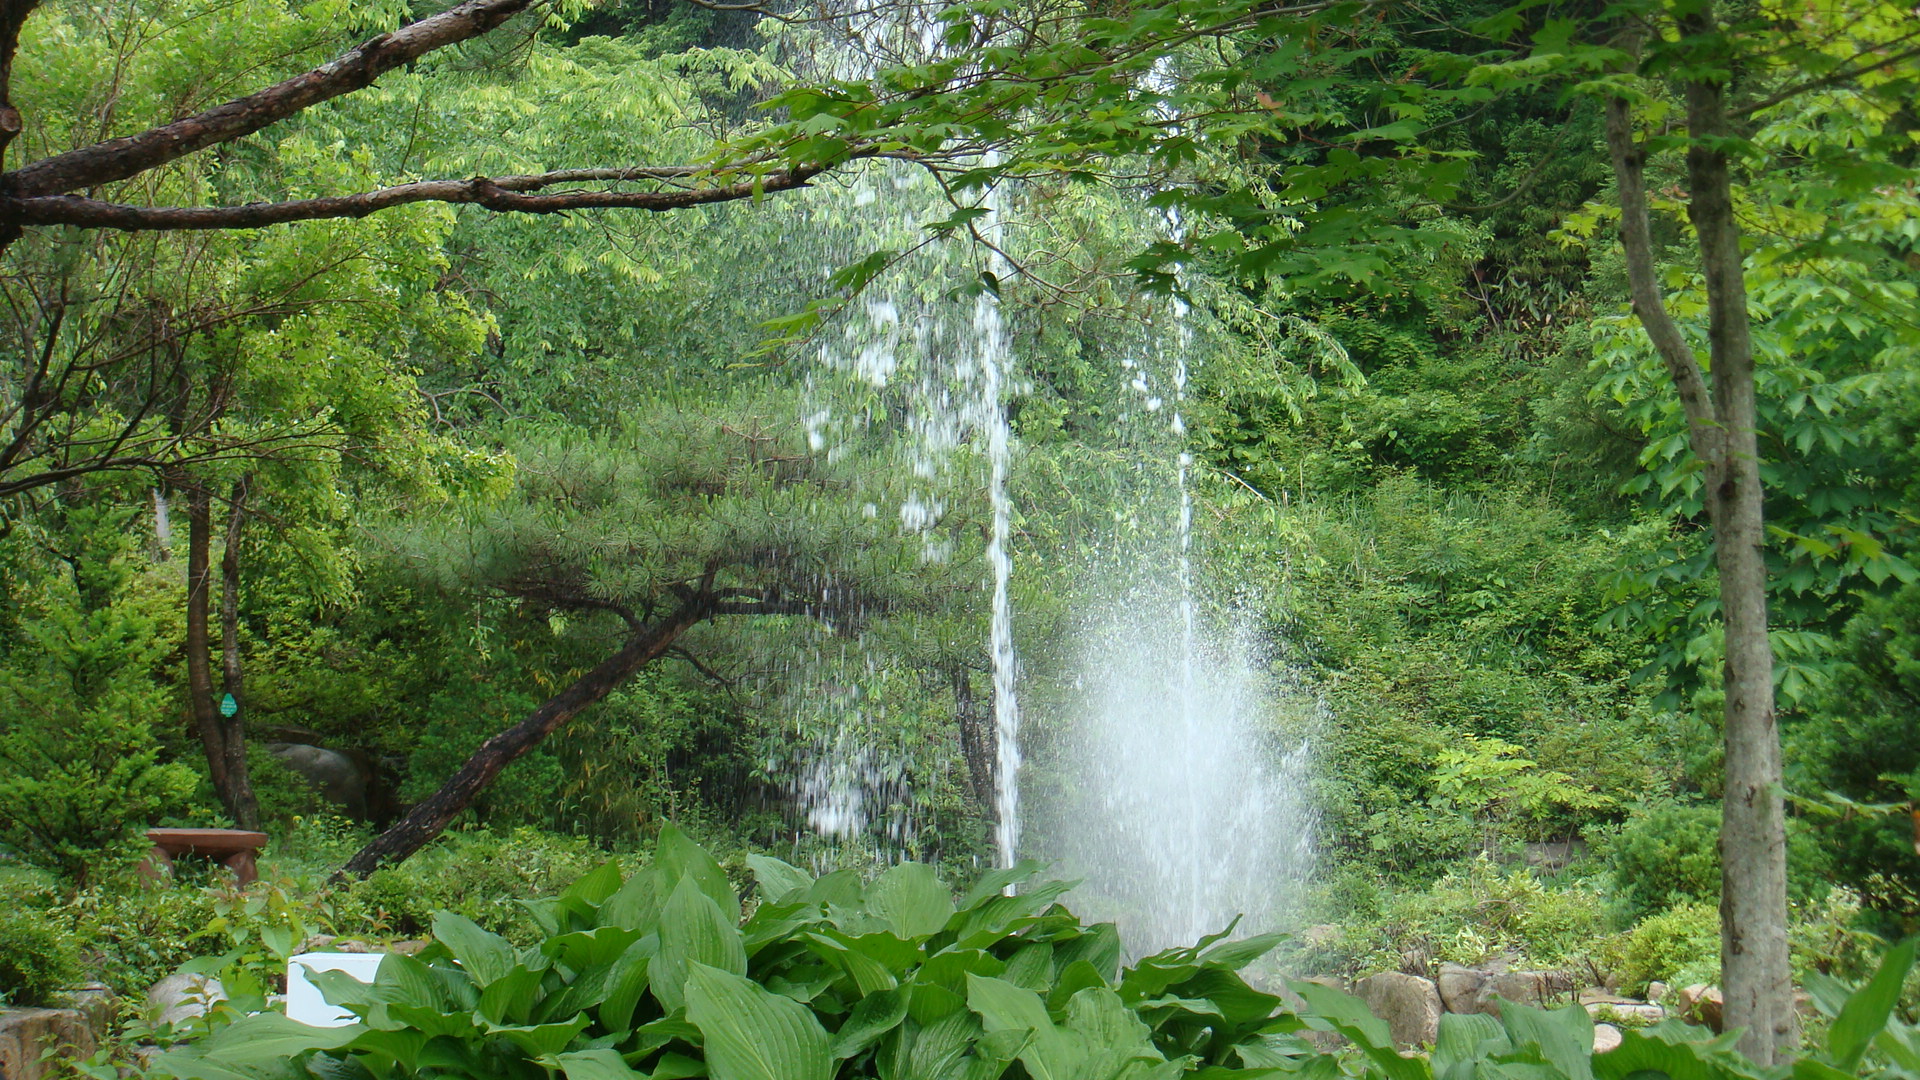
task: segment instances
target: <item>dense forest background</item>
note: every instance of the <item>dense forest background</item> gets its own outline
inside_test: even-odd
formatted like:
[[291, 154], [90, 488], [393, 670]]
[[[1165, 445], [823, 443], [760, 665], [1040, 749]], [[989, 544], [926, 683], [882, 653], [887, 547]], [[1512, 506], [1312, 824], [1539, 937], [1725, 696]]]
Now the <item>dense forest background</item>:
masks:
[[[1539, 90], [1427, 116], [1431, 146], [1464, 169], [1455, 196], [1436, 203], [1382, 175], [1327, 194], [1395, 222], [1395, 239], [1257, 278], [1231, 252], [1194, 249], [1176, 279], [1135, 257], [1172, 234], [1147, 185], [1039, 174], [1001, 182], [1000, 273], [966, 215], [915, 203], [890, 164], [856, 165], [791, 193], [658, 215], [522, 217], [422, 203], [368, 217], [226, 233], [31, 231], [6, 255], [0, 477], [0, 872], [41, 866], [47, 904], [76, 904], [125, 863], [132, 824], [263, 824], [286, 849], [343, 857], [436, 789], [489, 737], [517, 724], [620, 648], [630, 623], [674, 612], [687, 582], [723, 577], [739, 595], [703, 612], [632, 677], [507, 767], [457, 819], [454, 840], [488, 853], [636, 849], [668, 818], [717, 847], [821, 863], [919, 857], [965, 878], [992, 858], [984, 447], [964, 433], [932, 466], [901, 398], [913, 377], [876, 380], [839, 344], [895, 308], [998, 297], [1015, 359], [1013, 601], [1033, 760], [1046, 766], [1048, 719], [1117, 536], [1165, 527], [1177, 450], [1126, 387], [1142, 371], [1171, 378], [1170, 288], [1180, 292], [1198, 571], [1210, 605], [1247, 625], [1281, 694], [1271, 724], [1311, 743], [1317, 867], [1298, 916], [1322, 965], [1380, 968], [1508, 953], [1551, 964], [1612, 950], [1642, 981], [1711, 970], [1718, 945], [1719, 625], [1695, 466], [1663, 371], [1628, 311], [1598, 104]], [[1919, 929], [1920, 576], [1909, 562], [1919, 518], [1920, 196], [1909, 181], [1826, 191], [1817, 247], [1800, 212], [1817, 161], [1852, 152], [1911, 167], [1878, 137], [1920, 126], [1827, 90], [1769, 118], [1742, 189], [1755, 311], [1799, 962], [1858, 963], [1861, 935]], [[434, 54], [371, 88], [150, 178], [159, 203], [276, 198], [399, 176], [525, 173], [644, 146], [646, 159], [688, 160], [791, 82], [847, 61], [831, 26], [622, 0]], [[206, 71], [297, 70], [328, 54], [338, 26], [379, 31], [406, 6], [154, 3], [51, 3], [28, 29], [16, 86], [38, 157], [224, 98]], [[1411, 70], [1478, 14], [1457, 3], [1381, 15], [1352, 46], [1374, 74]], [[1185, 182], [1336, 159], [1331, 142], [1246, 140], [1202, 149]], [[1676, 313], [1703, 319], [1672, 176], [1653, 178]], [[1393, 103], [1380, 86], [1336, 69], [1302, 111], [1351, 127]], [[853, 758], [859, 828], [821, 833], [820, 768]], [[402, 866], [375, 874], [375, 898], [403, 922], [433, 875]], [[344, 805], [321, 799], [289, 762], [319, 751], [347, 778]], [[935, 503], [935, 521], [897, 529], [901, 508]]]

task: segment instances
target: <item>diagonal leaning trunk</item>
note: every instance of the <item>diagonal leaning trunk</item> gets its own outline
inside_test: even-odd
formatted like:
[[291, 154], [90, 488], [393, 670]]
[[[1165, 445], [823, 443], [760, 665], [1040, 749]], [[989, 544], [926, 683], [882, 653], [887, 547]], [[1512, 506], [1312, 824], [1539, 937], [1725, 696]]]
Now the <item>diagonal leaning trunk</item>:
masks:
[[[1687, 416], [1692, 451], [1704, 466], [1705, 502], [1712, 531], [1724, 629], [1724, 711], [1725, 789], [1720, 847], [1723, 871], [1721, 911], [1725, 1026], [1743, 1028], [1739, 1049], [1762, 1066], [1785, 1059], [1798, 1040], [1787, 938], [1786, 852], [1780, 745], [1775, 717], [1768, 627], [1763, 500], [1757, 432], [1756, 385], [1742, 256], [1725, 141], [1732, 135], [1722, 82], [1699, 78], [1685, 85], [1690, 147], [1687, 158], [1689, 216], [1696, 232], [1708, 296], [1711, 385], [1664, 305], [1657, 282], [1644, 179], [1645, 151], [1634, 137], [1630, 105], [1618, 97], [1607, 102], [1607, 137], [1622, 206], [1621, 237], [1627, 260], [1634, 309], [1669, 371]], [[1706, 3], [1679, 18], [1682, 34], [1712, 41], [1716, 32], [1711, 6]]]
[[605, 698], [646, 665], [663, 654], [685, 630], [714, 614], [715, 606], [711, 595], [693, 596], [665, 619], [633, 631], [621, 649], [582, 675], [518, 723], [486, 740], [434, 793], [353, 856], [335, 876], [336, 880], [347, 875], [364, 877], [386, 863], [402, 861], [434, 839], [507, 767], [587, 708]]

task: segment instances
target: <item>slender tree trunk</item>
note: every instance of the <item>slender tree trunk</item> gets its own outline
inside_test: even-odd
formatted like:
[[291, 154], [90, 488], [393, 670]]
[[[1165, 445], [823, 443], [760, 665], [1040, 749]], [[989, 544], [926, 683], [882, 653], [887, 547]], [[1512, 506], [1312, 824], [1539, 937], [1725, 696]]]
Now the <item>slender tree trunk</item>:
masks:
[[[1711, 384], [1665, 306], [1658, 284], [1645, 189], [1645, 150], [1634, 137], [1630, 105], [1621, 98], [1607, 102], [1606, 132], [1622, 207], [1621, 230], [1634, 309], [1671, 376], [1687, 418], [1692, 450], [1704, 467], [1705, 501], [1712, 530], [1725, 635], [1724, 686], [1725, 795], [1721, 833], [1724, 1023], [1745, 1030], [1739, 1048], [1759, 1064], [1770, 1065], [1788, 1055], [1798, 1039], [1787, 945], [1786, 858], [1780, 746], [1773, 708], [1772, 657], [1768, 638], [1763, 497], [1759, 461], [1754, 361], [1738, 227], [1733, 213], [1731, 172], [1722, 140], [1732, 135], [1721, 82], [1695, 81], [1687, 84], [1689, 213], [1697, 235], [1708, 296]], [[1679, 19], [1682, 34], [1705, 43], [1717, 39], [1711, 4], [1704, 4]], [[1724, 65], [1720, 62], [1695, 59], [1702, 71]]]
[[[212, 496], [204, 484], [194, 483], [188, 490], [188, 581], [185, 642], [190, 710], [206, 756], [214, 791], [231, 818], [241, 828], [258, 828], [258, 807], [249, 782], [239, 713], [231, 720], [221, 717], [215, 700], [212, 673], [210, 619], [212, 518]], [[234, 578], [225, 588], [237, 590], [238, 556], [232, 551], [233, 539], [229, 538], [227, 552], [223, 553], [223, 571], [231, 559]], [[237, 646], [237, 638], [230, 628], [222, 652]], [[223, 597], [223, 619], [232, 597]], [[232, 670], [237, 672], [238, 658], [235, 653]]]
[[246, 506], [251, 486], [251, 477], [243, 477], [234, 486], [221, 566], [222, 580], [221, 624], [222, 628], [222, 673], [226, 693], [232, 695], [237, 707], [232, 717], [220, 717], [227, 768], [229, 807], [238, 827], [257, 830], [261, 821], [257, 798], [252, 788], [246, 756], [245, 721], [248, 713], [239, 643], [240, 542], [247, 516]]
[[209, 617], [211, 522], [211, 496], [204, 486], [197, 484], [187, 488], [188, 550], [185, 642], [189, 707], [195, 728], [201, 740], [216, 794], [226, 803], [227, 769], [223, 730], [214, 702], [211, 675]]
[[963, 755], [968, 769], [970, 785], [977, 804], [991, 820], [997, 813], [994, 762], [995, 753], [989, 718], [974, 695], [970, 673], [964, 664], [955, 664], [949, 672], [954, 698], [954, 706]]
[[585, 709], [604, 699], [644, 666], [663, 654], [682, 632], [715, 613], [712, 597], [701, 595], [690, 599], [663, 621], [636, 630], [620, 650], [585, 673], [514, 726], [488, 739], [432, 795], [354, 855], [336, 876], [366, 876], [384, 864], [404, 860], [440, 834], [507, 767]]
[[[1697, 233], [1709, 303], [1709, 336], [1714, 410], [1724, 430], [1723, 459], [1709, 470], [1707, 500], [1714, 536], [1725, 632], [1724, 689], [1725, 791], [1720, 849], [1722, 860], [1722, 963], [1725, 1024], [1746, 1029], [1739, 1048], [1756, 1062], [1768, 1066], [1791, 1052], [1798, 1040], [1787, 932], [1786, 850], [1781, 755], [1775, 717], [1767, 607], [1763, 497], [1757, 438], [1756, 380], [1739, 232], [1734, 213], [1728, 157], [1720, 141], [1732, 135], [1721, 82], [1695, 81], [1685, 88], [1692, 144], [1688, 154], [1689, 214]], [[1683, 34], [1706, 36], [1716, 32], [1710, 4], [1680, 18]]]

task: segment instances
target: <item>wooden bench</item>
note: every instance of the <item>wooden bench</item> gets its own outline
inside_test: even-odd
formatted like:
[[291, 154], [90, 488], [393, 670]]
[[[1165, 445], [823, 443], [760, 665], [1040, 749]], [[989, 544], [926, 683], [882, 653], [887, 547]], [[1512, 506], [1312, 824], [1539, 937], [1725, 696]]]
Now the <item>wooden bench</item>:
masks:
[[146, 837], [154, 845], [141, 869], [142, 875], [153, 881], [170, 876], [174, 857], [183, 854], [199, 855], [215, 859], [236, 873], [239, 885], [245, 885], [257, 880], [257, 855], [270, 839], [265, 833], [245, 830], [225, 829], [156, 828], [147, 830]]

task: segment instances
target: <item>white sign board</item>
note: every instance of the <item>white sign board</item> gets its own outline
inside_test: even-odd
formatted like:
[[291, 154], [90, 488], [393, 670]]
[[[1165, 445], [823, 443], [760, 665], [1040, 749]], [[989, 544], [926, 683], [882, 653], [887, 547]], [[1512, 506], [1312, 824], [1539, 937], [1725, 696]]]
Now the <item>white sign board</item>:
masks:
[[338, 970], [363, 983], [372, 983], [379, 964], [386, 954], [366, 953], [313, 952], [294, 955], [288, 959], [286, 1014], [290, 1019], [310, 1025], [324, 1027], [342, 1026], [356, 1022], [357, 1018], [347, 1010], [328, 1004], [307, 976], [308, 970], [319, 971]]

